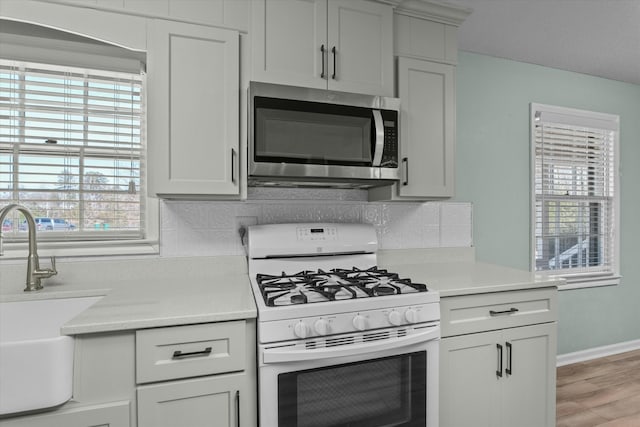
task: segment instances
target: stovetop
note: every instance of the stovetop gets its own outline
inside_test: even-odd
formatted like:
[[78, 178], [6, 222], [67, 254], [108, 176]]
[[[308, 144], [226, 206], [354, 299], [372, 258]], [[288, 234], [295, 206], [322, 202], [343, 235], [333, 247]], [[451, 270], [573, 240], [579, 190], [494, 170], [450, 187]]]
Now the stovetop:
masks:
[[337, 268], [327, 270], [319, 269], [314, 271], [304, 270], [291, 275], [283, 272], [279, 275], [264, 274], [256, 273], [256, 281], [266, 305], [270, 307], [295, 305], [312, 303], [378, 297], [423, 292], [428, 292], [427, 285], [419, 283], [415, 283], [407, 278], [402, 278], [397, 274], [377, 267], [373, 267], [364, 269], [353, 267], [351, 269]]
[[422, 283], [414, 283], [408, 278], [379, 267], [376, 253], [378, 246], [375, 228], [371, 224], [300, 223], [296, 224], [269, 224], [250, 226], [247, 233], [248, 270], [258, 312], [258, 334], [261, 342], [275, 342], [297, 337], [332, 334], [383, 328], [391, 326], [405, 326], [439, 320], [439, 294]]

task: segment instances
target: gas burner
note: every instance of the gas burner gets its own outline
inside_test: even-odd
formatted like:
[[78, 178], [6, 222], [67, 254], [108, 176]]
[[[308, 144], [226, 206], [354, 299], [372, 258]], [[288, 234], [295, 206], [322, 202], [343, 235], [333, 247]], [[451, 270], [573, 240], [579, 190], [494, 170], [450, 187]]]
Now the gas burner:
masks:
[[390, 273], [386, 270], [373, 267], [366, 269], [359, 269], [355, 267], [351, 269], [332, 269], [328, 271], [319, 270], [315, 272], [305, 270], [288, 276], [284, 271], [281, 275], [273, 275], [257, 274], [256, 279], [266, 304], [270, 306], [278, 306], [342, 300], [393, 295], [427, 291], [426, 285], [418, 283], [412, 283], [410, 279], [402, 279], [395, 273]]

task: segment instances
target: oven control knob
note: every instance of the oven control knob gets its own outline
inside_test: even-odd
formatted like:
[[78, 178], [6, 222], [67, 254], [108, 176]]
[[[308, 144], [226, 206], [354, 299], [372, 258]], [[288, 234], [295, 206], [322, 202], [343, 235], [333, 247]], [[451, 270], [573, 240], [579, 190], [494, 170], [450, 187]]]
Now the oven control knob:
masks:
[[301, 321], [300, 321], [294, 325], [294, 333], [296, 337], [303, 339], [307, 337], [308, 335], [308, 328], [306, 324]]
[[328, 333], [329, 325], [327, 321], [323, 319], [318, 319], [314, 324], [314, 328], [317, 333], [322, 336], [327, 334]]
[[353, 319], [352, 323], [356, 330], [363, 331], [366, 329], [366, 319], [364, 316], [360, 315], [356, 315]]
[[391, 325], [398, 326], [401, 324], [402, 320], [400, 313], [395, 310], [392, 310], [388, 315], [388, 320]]
[[405, 318], [408, 322], [412, 324], [417, 322], [418, 320], [418, 314], [416, 310], [411, 308], [410, 308], [405, 311]]

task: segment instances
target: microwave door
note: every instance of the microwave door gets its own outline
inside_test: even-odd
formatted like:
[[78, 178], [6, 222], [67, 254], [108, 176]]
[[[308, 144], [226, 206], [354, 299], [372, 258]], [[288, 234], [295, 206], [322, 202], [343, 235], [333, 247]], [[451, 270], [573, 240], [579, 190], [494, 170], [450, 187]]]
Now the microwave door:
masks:
[[372, 110], [373, 115], [375, 134], [374, 138], [375, 138], [372, 166], [376, 167], [380, 167], [381, 164], [384, 146], [384, 127], [382, 115], [380, 110]]

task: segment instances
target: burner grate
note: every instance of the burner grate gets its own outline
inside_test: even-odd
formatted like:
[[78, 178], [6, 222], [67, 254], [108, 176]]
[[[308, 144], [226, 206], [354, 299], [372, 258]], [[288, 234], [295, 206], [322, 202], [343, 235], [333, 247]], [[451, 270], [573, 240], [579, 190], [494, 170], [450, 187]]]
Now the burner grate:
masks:
[[400, 278], [398, 274], [389, 272], [385, 269], [374, 267], [366, 269], [359, 269], [355, 267], [351, 269], [333, 269], [326, 271], [320, 269], [316, 271], [304, 270], [294, 274], [288, 274], [284, 272], [280, 275], [257, 274], [256, 280], [267, 306], [279, 306], [343, 300], [359, 298], [375, 297], [428, 291], [426, 285], [419, 283], [413, 283], [410, 279]]

